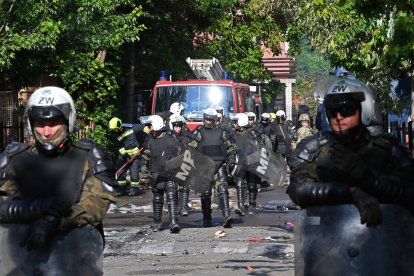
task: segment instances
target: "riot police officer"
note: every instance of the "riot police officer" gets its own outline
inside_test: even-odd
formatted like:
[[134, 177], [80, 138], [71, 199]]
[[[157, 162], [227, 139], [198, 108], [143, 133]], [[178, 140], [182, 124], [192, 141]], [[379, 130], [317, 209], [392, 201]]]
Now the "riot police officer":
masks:
[[153, 197], [153, 203], [154, 221], [152, 226], [151, 226], [154, 231], [158, 231], [162, 229], [162, 215], [164, 200], [164, 194], [166, 195], [167, 199], [170, 233], [179, 233], [181, 229], [178, 223], [177, 217], [177, 188], [175, 182], [159, 174], [164, 169], [160, 167], [161, 159], [168, 160], [184, 152], [185, 146], [177, 141], [171, 132], [167, 135], [167, 127], [165, 127], [163, 118], [158, 115], [151, 115], [148, 119], [147, 124], [150, 124], [150, 131], [151, 137], [148, 138], [144, 147], [144, 152], [142, 157], [145, 160], [149, 160], [149, 170], [151, 174], [151, 181]]
[[[32, 274], [35, 260], [49, 259], [58, 258], [59, 254], [54, 251], [54, 247], [65, 242], [79, 232], [81, 239], [88, 236], [86, 240], [72, 240], [67, 242], [83, 244], [92, 251], [101, 248], [100, 252], [76, 252], [79, 256], [67, 257], [72, 252], [63, 252], [67, 258], [63, 260], [54, 259], [57, 263], [62, 262], [65, 266], [56, 265], [43, 267], [45, 274], [80, 274], [80, 271], [94, 275], [102, 274], [102, 262], [103, 244], [103, 236], [102, 221], [110, 204], [115, 201], [109, 185], [115, 186], [115, 169], [111, 158], [101, 147], [89, 140], [72, 141], [70, 134], [74, 131], [76, 116], [74, 103], [69, 93], [58, 87], [51, 86], [38, 89], [29, 98], [26, 110], [26, 118], [36, 141], [34, 145], [13, 142], [0, 156], [0, 192], [2, 196], [0, 206], [0, 221], [4, 223], [30, 224], [19, 245], [34, 251], [35, 258], [28, 256], [18, 268], [27, 275]], [[95, 229], [99, 239], [97, 240], [90, 229]], [[71, 262], [75, 258], [84, 263]], [[30, 253], [20, 252], [23, 256]], [[19, 252], [14, 247], [13, 252]], [[90, 256], [97, 256], [96, 260]], [[88, 260], [82, 258], [88, 256]]]
[[[244, 170], [240, 170], [237, 174], [235, 178], [235, 184], [236, 188], [238, 205], [235, 211], [238, 215], [243, 216], [245, 213], [245, 208], [244, 203], [246, 196], [245, 191], [248, 190], [248, 197], [249, 205], [248, 214], [255, 214], [257, 211], [257, 198], [258, 192], [261, 182], [261, 178], [258, 176], [250, 172]], [[251, 123], [253, 120], [248, 118], [250, 117], [244, 113], [239, 113], [235, 116], [238, 118], [237, 125], [238, 130], [237, 132], [237, 136], [243, 136], [248, 139], [253, 141], [254, 144], [257, 143], [264, 145], [264, 128], [256, 127], [258, 128], [253, 127]]]
[[[198, 151], [210, 157], [215, 161], [216, 175], [215, 188], [217, 192], [219, 201], [219, 205], [222, 212], [223, 220], [223, 226], [227, 228], [231, 227], [233, 220], [230, 213], [228, 184], [227, 181], [228, 176], [226, 168], [226, 162], [235, 162], [234, 160], [236, 152], [233, 143], [229, 138], [229, 134], [219, 125], [216, 124], [217, 120], [217, 111], [213, 108], [207, 108], [203, 114], [203, 125], [197, 127], [194, 131], [196, 138], [190, 144]], [[203, 223], [204, 227], [212, 227], [211, 206], [211, 199], [212, 193], [210, 189], [201, 194], [201, 201], [203, 216]]]
[[217, 112], [217, 124], [220, 124], [223, 129], [228, 133], [230, 138], [232, 138], [234, 134], [234, 130], [233, 128], [231, 119], [224, 114], [224, 108], [221, 106], [220, 106], [215, 107], [215, 108]]
[[282, 156], [287, 157], [291, 152], [291, 141], [293, 136], [291, 122], [286, 119], [286, 115], [284, 111], [279, 109], [276, 113], [276, 120], [277, 124], [275, 128], [276, 134], [275, 148], [275, 152], [279, 152]]
[[[374, 232], [375, 229], [365, 231], [363, 224], [371, 228], [383, 223], [383, 209], [378, 203], [396, 203], [413, 210], [414, 188], [414, 179], [413, 174], [414, 164], [407, 151], [393, 137], [386, 135], [372, 136], [366, 127], [381, 123], [381, 114], [375, 111], [377, 103], [374, 91], [364, 83], [355, 79], [337, 78], [328, 89], [323, 103], [329, 119], [330, 131], [321, 131], [316, 135], [306, 138], [299, 143], [290, 161], [292, 171], [291, 182], [287, 191], [293, 201], [302, 208], [310, 208], [314, 206], [326, 206], [327, 211], [330, 205], [347, 204], [354, 204], [360, 215], [360, 225], [358, 219], [355, 226], [350, 219], [348, 224], [335, 225], [331, 229], [338, 229], [335, 235], [343, 232], [329, 241], [344, 239], [345, 243], [341, 247], [335, 246], [336, 252], [340, 252], [332, 264], [320, 249], [320, 258], [314, 258], [315, 263], [305, 263], [310, 271], [312, 267], [318, 265], [322, 270], [325, 266], [339, 266], [350, 271], [357, 271], [362, 274], [390, 258], [388, 252], [384, 253], [385, 258], [363, 262], [365, 249], [371, 252], [376, 248], [364, 248], [364, 244], [372, 234], [381, 234], [381, 228]], [[312, 237], [302, 237], [304, 248], [301, 252], [310, 252], [308, 246], [317, 246], [318, 242], [304, 241]], [[381, 271], [381, 275], [395, 274], [397, 267], [391, 265], [392, 271]], [[349, 235], [351, 227], [361, 229]], [[327, 251], [334, 245], [321, 242], [328, 246]], [[333, 210], [343, 210], [333, 205]], [[357, 246], [356, 254], [351, 250]], [[395, 236], [395, 243], [401, 237]], [[321, 208], [312, 210], [317, 213]], [[358, 260], [353, 264], [354, 260], [358, 255]], [[342, 258], [342, 251], [347, 255]], [[383, 253], [375, 255], [380, 258]], [[403, 227], [413, 227], [408, 224]], [[377, 241], [374, 246], [379, 245]], [[404, 221], [409, 222], [405, 217]], [[340, 216], [340, 212], [335, 215]], [[355, 241], [354, 236], [358, 236]]]
[[109, 121], [109, 131], [116, 136], [115, 143], [119, 153], [117, 160], [117, 164], [118, 168], [122, 167], [127, 161], [131, 161], [129, 168], [131, 181], [129, 191], [127, 189], [126, 171], [119, 176], [118, 181], [119, 186], [116, 191], [116, 196], [121, 196], [126, 194], [133, 196], [143, 193], [143, 188], [139, 181], [139, 173], [141, 165], [141, 158], [139, 155], [140, 146], [137, 139], [137, 135], [144, 132], [145, 125], [141, 124], [128, 124], [130, 125], [123, 124], [119, 118], [115, 117]]
[[[184, 118], [180, 115], [176, 114], [172, 114], [169, 119], [169, 124], [170, 130], [166, 133], [176, 139], [178, 144], [181, 146], [187, 146], [190, 141], [196, 137], [190, 132], [184, 132], [183, 129], [186, 123]], [[178, 212], [183, 216], [188, 216], [189, 210], [188, 202], [189, 200], [189, 195], [190, 191], [189, 186], [177, 185], [178, 199]]]

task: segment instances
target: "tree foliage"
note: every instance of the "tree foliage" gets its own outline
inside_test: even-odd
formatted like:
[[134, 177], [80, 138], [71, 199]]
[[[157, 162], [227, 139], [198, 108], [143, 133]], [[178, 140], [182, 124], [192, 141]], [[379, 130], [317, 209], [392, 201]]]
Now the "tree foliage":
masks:
[[[0, 8], [0, 67], [2, 83], [7, 83], [10, 88], [15, 91], [22, 87], [30, 85], [36, 86], [44, 76], [54, 76], [61, 81], [61, 85], [71, 93], [76, 101], [80, 118], [87, 122], [92, 119], [98, 126], [103, 127], [113, 107], [115, 94], [119, 85], [120, 69], [118, 49], [126, 42], [132, 42], [138, 40], [140, 31], [145, 27], [138, 21], [143, 14], [141, 6], [135, 6], [132, 0], [97, 0], [93, 1], [77, 0], [27, 0], [24, 4], [11, 0], [2, 0]], [[104, 59], [97, 60], [98, 53], [107, 53], [107, 63], [103, 64]], [[97, 139], [104, 141], [104, 138], [98, 135]]]
[[410, 1], [393, 0], [389, 1], [372, 1], [338, 0], [331, 1], [315, 0], [309, 1], [299, 0], [289, 6], [295, 12], [289, 30], [289, 37], [293, 45], [292, 49], [297, 49], [301, 37], [305, 34], [310, 40], [311, 46], [317, 49], [331, 61], [333, 65], [343, 66], [356, 73], [357, 77], [366, 81], [373, 83], [380, 93], [383, 102], [391, 109], [396, 106], [389, 98], [390, 84], [392, 79], [397, 79], [406, 74], [412, 74], [414, 67], [413, 63], [414, 51], [414, 3]]
[[280, 42], [284, 40], [281, 26], [274, 15], [278, 14], [277, 6], [272, 6], [268, 10], [268, 1], [264, 0], [254, 0], [252, 1], [230, 1], [223, 11], [222, 16], [212, 24], [200, 39], [197, 41], [198, 45], [203, 45], [210, 56], [214, 56], [218, 58], [224, 66], [226, 71], [230, 71], [237, 80], [241, 81], [250, 82], [255, 81], [266, 82], [271, 80], [271, 74], [264, 67], [262, 63], [262, 46], [270, 48], [275, 55], [280, 54]]

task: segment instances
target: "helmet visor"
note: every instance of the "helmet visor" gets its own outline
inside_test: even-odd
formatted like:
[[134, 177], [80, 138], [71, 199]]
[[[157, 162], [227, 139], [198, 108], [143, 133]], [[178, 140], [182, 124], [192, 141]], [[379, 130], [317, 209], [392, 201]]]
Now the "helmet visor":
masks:
[[[31, 122], [48, 122], [57, 121], [63, 118], [66, 122], [68, 119], [62, 111], [61, 109], [60, 109], [56, 106], [33, 106], [29, 108], [28, 112], [28, 116]], [[61, 105], [62, 107], [65, 105]]]

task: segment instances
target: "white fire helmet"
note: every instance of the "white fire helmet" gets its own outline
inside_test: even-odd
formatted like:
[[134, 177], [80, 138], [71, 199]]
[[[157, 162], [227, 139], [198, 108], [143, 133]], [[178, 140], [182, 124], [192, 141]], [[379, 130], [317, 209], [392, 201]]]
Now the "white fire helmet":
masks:
[[147, 123], [151, 124], [154, 131], [158, 131], [162, 129], [165, 125], [164, 124], [164, 120], [158, 115], [152, 115], [150, 116], [149, 117]]
[[183, 104], [179, 102], [175, 102], [171, 104], [170, 109], [169, 111], [173, 114], [176, 114], [181, 115], [181, 113], [185, 108]]
[[248, 125], [248, 115], [244, 113], [237, 113], [235, 117], [236, 119], [237, 117], [237, 122], [238, 126], [243, 127], [249, 126]]
[[245, 113], [248, 117], [249, 120], [253, 120], [253, 122], [256, 122], [256, 114], [253, 112], [245, 112]]
[[279, 117], [285, 117], [286, 116], [285, 111], [281, 110], [279, 110], [276, 112], [276, 116]]
[[182, 127], [186, 124], [185, 119], [183, 116], [176, 114], [172, 114], [169, 118], [169, 126], [172, 131], [175, 125], [176, 127], [177, 125]]

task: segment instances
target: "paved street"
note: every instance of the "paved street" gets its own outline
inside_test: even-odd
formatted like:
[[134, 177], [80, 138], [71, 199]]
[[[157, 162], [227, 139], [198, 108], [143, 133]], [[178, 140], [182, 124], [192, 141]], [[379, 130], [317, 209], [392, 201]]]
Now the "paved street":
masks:
[[[285, 222], [293, 222], [298, 211], [290, 210], [284, 210], [289, 201], [284, 189], [269, 187], [263, 189], [258, 198], [258, 202], [262, 210], [255, 215], [248, 215], [241, 217], [234, 215], [235, 221], [232, 229], [222, 229], [221, 224], [221, 213], [216, 208], [213, 212], [213, 219], [214, 227], [208, 228], [202, 228], [202, 215], [199, 209], [199, 198], [194, 194], [190, 194], [190, 201], [193, 208], [188, 217], [180, 217], [179, 222], [182, 228], [180, 234], [170, 234], [168, 228], [168, 213], [163, 213], [165, 231], [153, 232], [149, 227], [152, 222], [151, 194], [148, 190], [144, 195], [135, 198], [127, 197], [121, 197], [116, 209], [111, 208], [110, 213], [104, 223], [106, 239], [106, 245], [104, 255], [104, 275], [193, 275], [197, 274], [206, 275], [294, 275], [294, 264], [293, 233], [284, 229]], [[231, 205], [235, 203], [234, 199], [235, 193], [233, 187], [230, 191]]]

